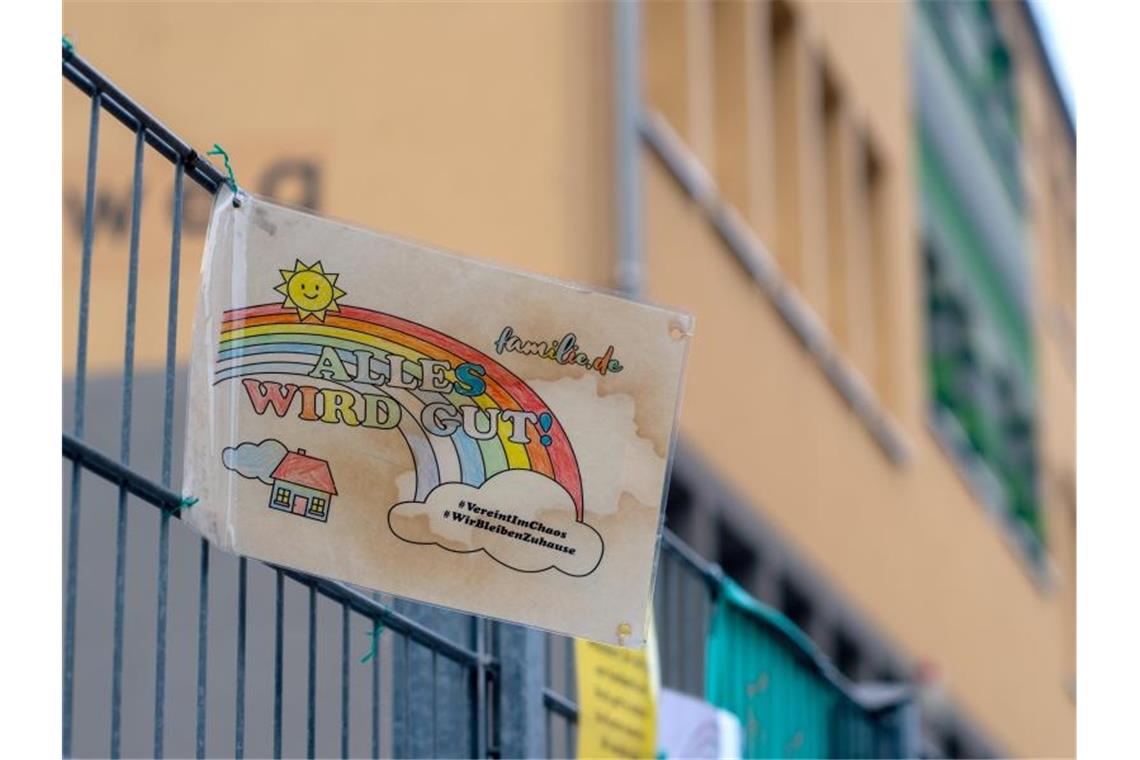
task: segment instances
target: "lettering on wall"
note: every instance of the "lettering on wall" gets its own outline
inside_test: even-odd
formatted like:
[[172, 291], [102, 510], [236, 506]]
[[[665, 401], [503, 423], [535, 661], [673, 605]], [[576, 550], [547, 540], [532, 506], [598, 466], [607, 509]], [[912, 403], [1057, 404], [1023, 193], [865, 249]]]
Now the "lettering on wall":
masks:
[[[257, 194], [284, 204], [313, 211], [321, 211], [324, 166], [316, 160], [308, 157], [284, 156], [272, 161], [248, 183]], [[94, 227], [96, 238], [109, 237], [113, 240], [126, 240], [129, 235], [132, 179], [128, 174], [108, 181], [100, 180], [96, 193]], [[184, 187], [182, 224], [184, 235], [201, 236], [205, 234], [213, 198], [193, 181], [185, 181]], [[77, 240], [82, 238], [85, 212], [85, 189], [82, 178], [77, 177], [77, 181], [65, 187], [63, 198], [65, 227]], [[165, 217], [169, 222], [173, 212], [173, 180], [167, 177], [160, 182], [144, 176], [143, 198], [144, 213], [150, 203], [161, 203]], [[80, 249], [70, 245], [69, 249], [78, 256]], [[243, 185], [247, 180], [239, 175]]]

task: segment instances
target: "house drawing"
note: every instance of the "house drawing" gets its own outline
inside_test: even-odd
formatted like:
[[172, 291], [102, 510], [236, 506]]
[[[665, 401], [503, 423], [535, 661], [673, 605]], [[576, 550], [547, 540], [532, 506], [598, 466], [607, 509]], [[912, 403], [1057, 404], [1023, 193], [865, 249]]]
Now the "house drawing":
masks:
[[271, 474], [273, 481], [269, 503], [270, 508], [306, 517], [323, 522], [327, 521], [332, 498], [337, 492], [327, 461], [307, 455], [305, 449], [287, 452]]

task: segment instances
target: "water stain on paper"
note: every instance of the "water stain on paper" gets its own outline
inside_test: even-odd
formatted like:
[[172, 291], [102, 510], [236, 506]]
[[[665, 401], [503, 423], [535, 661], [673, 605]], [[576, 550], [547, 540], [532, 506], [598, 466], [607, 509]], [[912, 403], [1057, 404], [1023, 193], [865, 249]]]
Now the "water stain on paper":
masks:
[[599, 377], [592, 375], [584, 375], [577, 378], [565, 378], [555, 381], [532, 381], [532, 387], [555, 408], [559, 410], [569, 437], [573, 440], [582, 470], [588, 472], [605, 472], [607, 467], [597, 465], [620, 458], [622, 479], [593, 478], [583, 481], [583, 501], [589, 514], [611, 514], [617, 511], [622, 492], [629, 492], [638, 502], [657, 508], [661, 498], [661, 483], [666, 464], [665, 457], [657, 453], [654, 443], [639, 435], [635, 421], [635, 403], [633, 397], [625, 393], [599, 394]]

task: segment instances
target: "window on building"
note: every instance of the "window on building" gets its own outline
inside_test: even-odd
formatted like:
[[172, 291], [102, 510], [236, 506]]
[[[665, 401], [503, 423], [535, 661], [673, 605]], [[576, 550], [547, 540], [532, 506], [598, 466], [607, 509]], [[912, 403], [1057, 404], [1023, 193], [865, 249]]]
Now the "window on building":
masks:
[[806, 631], [810, 630], [811, 620], [813, 613], [812, 606], [807, 595], [792, 582], [785, 578], [781, 585], [781, 611], [800, 628]]
[[1013, 74], [1013, 59], [1001, 33], [990, 2], [984, 0], [973, 3], [918, 3], [922, 22], [928, 24], [953, 75], [962, 97], [972, 112], [973, 120], [983, 139], [982, 144], [999, 172], [1001, 180], [1015, 205], [1021, 207], [1023, 190], [1020, 168], [1020, 117]]
[[872, 680], [883, 683], [894, 683], [904, 679], [894, 668], [888, 665], [883, 665], [876, 670]]
[[800, 207], [797, 196], [800, 191], [800, 169], [796, 147], [800, 138], [801, 121], [797, 116], [797, 40], [793, 14], [784, 2], [773, 2], [770, 6], [771, 18], [769, 23], [772, 85], [772, 104], [774, 112], [774, 161], [777, 192], [776, 203], [775, 255], [783, 271], [799, 285], [799, 255], [801, 228]]
[[321, 515], [325, 514], [326, 501], [324, 498], [318, 497], [313, 497], [310, 503], [310, 514]]
[[891, 205], [888, 195], [888, 175], [879, 151], [868, 135], [861, 142], [860, 158], [862, 194], [865, 200], [865, 227], [862, 232], [866, 239], [862, 247], [866, 256], [863, 266], [863, 293], [866, 300], [866, 312], [868, 344], [856, 358], [858, 363], [860, 355], [869, 380], [876, 388], [881, 398], [888, 407], [897, 410], [897, 399], [893, 385], [895, 362], [895, 326], [888, 309], [889, 295], [894, 291], [888, 271], [891, 221], [889, 217]]
[[291, 493], [289, 489], [282, 487], [278, 487], [275, 492], [274, 499], [274, 504], [279, 506], [288, 507]]
[[824, 142], [824, 158], [826, 177], [826, 208], [829, 284], [830, 288], [828, 313], [831, 329], [841, 347], [846, 351], [851, 352], [854, 331], [859, 327], [851, 324], [851, 307], [855, 306], [852, 280], [856, 275], [852, 260], [858, 256], [855, 248], [858, 244], [851, 205], [859, 202], [850, 179], [854, 169], [850, 154], [850, 145], [855, 141], [848, 131], [850, 126], [843, 112], [839, 89], [831, 75], [825, 70], [822, 77], [823, 84], [821, 88]]
[[972, 3], [922, 3], [914, 16], [915, 32], [925, 44], [915, 45], [917, 160], [924, 241], [922, 253], [925, 275], [928, 400], [932, 425], [981, 500], [1007, 517], [1013, 535], [1035, 560], [1040, 556], [1045, 535], [1038, 491], [1036, 429], [1037, 384], [1035, 362], [1031, 271], [1035, 265], [1022, 193], [1019, 112], [1012, 75], [1013, 63], [989, 2]]
[[1033, 388], [1003, 352], [999, 332], [994, 329], [977, 297], [947, 273], [947, 254], [929, 241], [925, 247], [927, 294], [927, 352], [929, 395], [933, 423], [957, 458], [963, 462], [985, 500], [1003, 508], [1007, 516], [1030, 537], [1029, 547], [1035, 554], [1044, 538], [1037, 488], [1037, 455]]
[[754, 548], [739, 536], [739, 532], [734, 526], [723, 520], [718, 523], [717, 533], [718, 561], [725, 573], [751, 592], [756, 593], [753, 582], [753, 577], [757, 564], [757, 557]]
[[863, 658], [858, 645], [852, 637], [842, 630], [836, 633], [834, 661], [838, 669], [852, 681], [859, 681], [863, 675]]
[[692, 501], [690, 490], [680, 479], [674, 476], [670, 483], [666, 503], [666, 524], [670, 529], [679, 534], [683, 534], [691, 513]]
[[883, 295], [890, 292], [884, 264], [888, 259], [886, 176], [884, 167], [867, 127], [855, 119], [835, 76], [825, 68], [822, 75], [822, 105], [826, 173], [827, 265], [830, 289], [828, 316], [830, 327], [838, 344], [887, 406], [892, 406], [887, 380], [891, 377], [890, 324], [886, 310], [889, 302]]
[[950, 758], [958, 758], [965, 757], [963, 743], [956, 732], [949, 732], [944, 739], [944, 749], [945, 757]]

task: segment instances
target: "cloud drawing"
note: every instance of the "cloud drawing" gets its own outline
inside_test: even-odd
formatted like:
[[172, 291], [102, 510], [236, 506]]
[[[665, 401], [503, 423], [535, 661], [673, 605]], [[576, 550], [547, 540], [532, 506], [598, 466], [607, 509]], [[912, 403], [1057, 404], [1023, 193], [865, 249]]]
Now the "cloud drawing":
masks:
[[244, 442], [235, 447], [230, 447], [223, 450], [222, 459], [224, 466], [246, 478], [259, 480], [270, 485], [274, 484], [271, 474], [286, 455], [288, 447], [274, 439], [266, 439], [259, 443]]
[[604, 547], [600, 534], [588, 524], [577, 521], [575, 504], [569, 493], [557, 482], [537, 472], [526, 470], [507, 470], [491, 477], [479, 487], [458, 483], [445, 483], [432, 490], [424, 502], [406, 501], [392, 506], [388, 515], [389, 527], [396, 536], [411, 543], [433, 545], [458, 553], [484, 552], [504, 566], [523, 572], [539, 572], [554, 568], [568, 575], [580, 577], [590, 574], [600, 563]]

